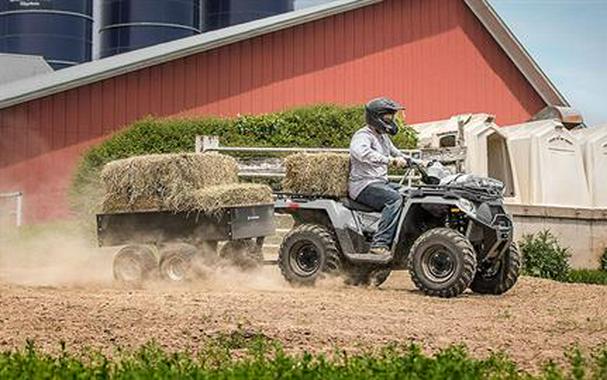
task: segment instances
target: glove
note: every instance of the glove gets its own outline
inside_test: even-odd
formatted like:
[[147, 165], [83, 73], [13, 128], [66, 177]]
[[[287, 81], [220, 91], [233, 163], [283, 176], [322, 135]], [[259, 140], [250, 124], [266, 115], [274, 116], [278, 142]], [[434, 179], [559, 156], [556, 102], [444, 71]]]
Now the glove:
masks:
[[406, 158], [402, 157], [398, 156], [400, 157], [390, 157], [390, 164], [391, 164], [397, 167], [405, 167], [408, 165], [408, 161]]

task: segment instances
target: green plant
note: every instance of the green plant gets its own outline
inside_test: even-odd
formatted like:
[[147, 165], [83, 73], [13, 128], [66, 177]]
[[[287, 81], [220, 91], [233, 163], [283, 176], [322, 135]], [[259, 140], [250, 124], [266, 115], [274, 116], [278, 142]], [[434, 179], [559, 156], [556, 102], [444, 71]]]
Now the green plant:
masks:
[[602, 255], [600, 259], [600, 269], [603, 271], [607, 272], [607, 247], [605, 247], [605, 248]]
[[607, 272], [602, 270], [582, 269], [572, 269], [569, 274], [567, 281], [572, 283], [596, 284], [601, 285], [607, 285]]
[[[519, 244], [523, 253], [523, 273], [527, 275], [551, 279], [564, 282], [576, 283], [607, 285], [607, 271], [600, 269], [572, 269], [569, 264], [570, 253], [568, 248], [561, 247], [556, 237], [547, 229], [536, 234], [524, 235], [522, 240]], [[601, 266], [606, 259], [605, 254], [601, 260]]]
[[[160, 119], [147, 117], [116, 133], [107, 140], [85, 152], [75, 173], [70, 190], [70, 197], [73, 209], [89, 213], [94, 209], [101, 194], [99, 182], [99, 172], [103, 165], [110, 161], [137, 155], [157, 153], [188, 152], [194, 151], [195, 137], [199, 135], [218, 135], [223, 146], [271, 146], [347, 148], [354, 132], [364, 125], [364, 109], [359, 106], [346, 107], [322, 104], [269, 114], [240, 116], [235, 118], [170, 118]], [[418, 142], [414, 129], [403, 126], [394, 140], [396, 146], [403, 149], [414, 148]]]
[[[215, 346], [210, 349], [204, 347], [196, 354], [185, 352], [167, 352], [152, 342], [134, 351], [119, 350], [110, 358], [97, 352], [69, 353], [63, 345], [59, 354], [50, 354], [39, 351], [30, 341], [23, 350], [0, 352], [0, 378], [8, 380], [15, 379], [199, 379], [370, 379], [591, 379], [604, 379], [607, 372], [607, 348], [597, 348], [592, 355], [585, 355], [575, 347], [565, 352], [566, 366], [548, 362], [539, 373], [529, 373], [523, 370], [505, 354], [495, 353], [485, 358], [472, 358], [463, 346], [453, 346], [442, 350], [432, 356], [426, 355], [418, 345], [392, 345], [376, 350], [350, 355], [344, 351], [336, 350], [332, 356], [305, 352], [301, 354], [287, 354], [279, 344], [271, 344], [258, 337], [242, 340], [239, 336], [235, 342], [230, 337], [211, 342]], [[238, 355], [230, 355], [234, 351], [238, 351]]]
[[519, 245], [523, 254], [523, 273], [527, 275], [551, 279], [561, 281], [567, 281], [570, 270], [569, 260], [570, 254], [568, 248], [561, 247], [556, 237], [548, 230], [545, 230], [534, 234], [524, 235], [522, 240]]

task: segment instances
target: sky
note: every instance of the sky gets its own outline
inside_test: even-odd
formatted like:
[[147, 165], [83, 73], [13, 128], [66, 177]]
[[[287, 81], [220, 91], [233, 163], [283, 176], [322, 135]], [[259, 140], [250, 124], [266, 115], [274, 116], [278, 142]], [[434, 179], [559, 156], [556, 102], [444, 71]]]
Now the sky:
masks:
[[[588, 126], [607, 124], [607, 0], [489, 0], [493, 7], [545, 73], [573, 107], [581, 112]], [[295, 0], [295, 8], [301, 8], [329, 2], [332, 0]]]

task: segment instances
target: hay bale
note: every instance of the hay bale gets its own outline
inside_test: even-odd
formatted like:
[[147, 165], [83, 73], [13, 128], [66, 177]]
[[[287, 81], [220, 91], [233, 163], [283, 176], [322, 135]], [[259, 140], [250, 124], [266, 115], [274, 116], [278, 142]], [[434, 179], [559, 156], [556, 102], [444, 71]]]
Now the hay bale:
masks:
[[103, 212], [108, 213], [130, 212], [137, 211], [143, 211], [166, 210], [168, 209], [165, 204], [162, 198], [158, 196], [139, 197], [132, 201], [126, 197], [115, 194], [106, 194], [102, 200], [101, 208]]
[[286, 157], [284, 161], [285, 165], [286, 173], [283, 183], [283, 189], [288, 192], [302, 194], [327, 196], [336, 197], [345, 197], [348, 193], [349, 163], [349, 154], [327, 153], [310, 154], [304, 153], [297, 153]]
[[105, 165], [101, 174], [102, 180], [105, 186], [106, 194], [102, 204], [104, 212], [130, 211], [141, 210], [175, 210], [184, 208], [190, 198], [192, 192], [199, 189], [213, 186], [237, 183], [238, 179], [238, 167], [236, 161], [231, 157], [219, 154], [211, 153], [209, 154], [162, 154], [138, 156], [111, 162]]
[[269, 186], [261, 184], [243, 183], [239, 184], [231, 184], [214, 186], [197, 190], [192, 193], [187, 203], [183, 205], [186, 210], [200, 211], [206, 213], [213, 213], [224, 207], [248, 206], [257, 205], [265, 205], [273, 203], [273, 195], [272, 190]]

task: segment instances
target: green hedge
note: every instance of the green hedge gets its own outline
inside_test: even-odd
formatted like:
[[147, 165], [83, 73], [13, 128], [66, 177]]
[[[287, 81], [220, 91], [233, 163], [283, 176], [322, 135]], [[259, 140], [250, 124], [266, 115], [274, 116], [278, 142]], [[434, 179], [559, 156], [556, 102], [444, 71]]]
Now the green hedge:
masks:
[[[195, 135], [218, 135], [223, 146], [276, 146], [299, 147], [347, 147], [354, 132], [364, 125], [364, 111], [362, 106], [346, 107], [331, 105], [316, 105], [270, 114], [230, 118], [172, 118], [158, 119], [149, 117], [136, 122], [129, 127], [116, 133], [112, 137], [85, 153], [75, 174], [71, 190], [73, 205], [77, 210], [90, 209], [90, 203], [86, 198], [99, 196], [98, 176], [100, 168], [106, 163], [113, 160], [138, 155], [155, 153], [192, 152], [195, 146]], [[403, 149], [414, 148], [417, 142], [417, 136], [411, 128], [401, 128], [400, 132], [393, 140], [396, 146]]]

